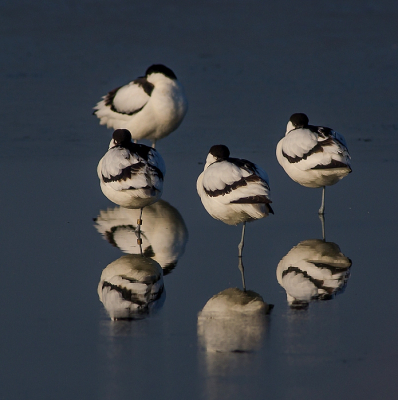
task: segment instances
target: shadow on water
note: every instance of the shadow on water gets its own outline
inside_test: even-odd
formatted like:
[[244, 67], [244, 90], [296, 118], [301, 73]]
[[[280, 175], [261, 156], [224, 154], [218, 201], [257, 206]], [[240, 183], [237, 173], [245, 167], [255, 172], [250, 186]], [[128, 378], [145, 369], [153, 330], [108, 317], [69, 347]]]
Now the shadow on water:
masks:
[[287, 301], [290, 307], [296, 309], [304, 309], [308, 308], [310, 302], [316, 300], [330, 300], [338, 294], [343, 292], [350, 276], [351, 260], [344, 255], [337, 244], [325, 241], [325, 230], [324, 217], [320, 216], [322, 227], [322, 235], [324, 239], [312, 239], [302, 241], [295, 246], [282, 258], [277, 267], [276, 274], [278, 282], [286, 291]]

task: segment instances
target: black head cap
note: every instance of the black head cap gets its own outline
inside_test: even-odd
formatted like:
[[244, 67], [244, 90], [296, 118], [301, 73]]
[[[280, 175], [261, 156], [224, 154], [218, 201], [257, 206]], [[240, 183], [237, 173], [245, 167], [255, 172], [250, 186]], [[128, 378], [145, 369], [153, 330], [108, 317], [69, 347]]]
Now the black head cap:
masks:
[[173, 71], [167, 67], [161, 64], [153, 64], [155, 65], [151, 65], [146, 71], [146, 76], [148, 76], [153, 73], [160, 73], [169, 78], [172, 79], [176, 80], [177, 78]]
[[302, 128], [308, 126], [309, 120], [305, 113], [295, 113], [290, 117], [290, 121], [291, 121], [295, 128]]
[[228, 159], [230, 152], [227, 146], [223, 145], [215, 145], [210, 148], [209, 153], [213, 155], [216, 159], [222, 159], [220, 160]]
[[125, 145], [130, 143], [131, 141], [131, 134], [129, 130], [125, 129], [118, 129], [114, 131], [112, 137], [116, 145]]

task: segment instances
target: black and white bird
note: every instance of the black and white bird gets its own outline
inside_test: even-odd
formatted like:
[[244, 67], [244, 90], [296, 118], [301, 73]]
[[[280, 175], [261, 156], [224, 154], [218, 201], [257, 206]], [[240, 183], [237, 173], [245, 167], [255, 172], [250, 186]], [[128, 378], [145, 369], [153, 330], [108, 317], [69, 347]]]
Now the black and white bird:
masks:
[[291, 116], [287, 126], [286, 134], [279, 142], [276, 149], [277, 160], [291, 179], [300, 184], [307, 187], [316, 188], [322, 187], [322, 203], [318, 213], [323, 215], [325, 207], [325, 186], [333, 185], [352, 171], [350, 160], [351, 158], [344, 137], [330, 128], [310, 125], [308, 117], [302, 113], [296, 113]]
[[[101, 190], [108, 199], [117, 204], [123, 207], [137, 209], [141, 209], [141, 214], [144, 207], [154, 203], [159, 200], [162, 194], [164, 176], [166, 171], [164, 162], [158, 151], [150, 147], [132, 142], [130, 132], [125, 129], [119, 129], [114, 131], [109, 150], [99, 162], [97, 169]], [[143, 223], [139, 222], [138, 227]]]
[[[266, 217], [273, 212], [271, 207], [270, 190], [268, 177], [265, 171], [255, 164], [245, 159], [231, 158], [229, 149], [224, 145], [214, 145], [211, 148], [206, 159], [204, 170], [197, 179], [197, 191], [206, 210], [212, 217], [230, 225], [236, 225], [243, 222], [241, 242], [239, 244], [239, 257], [241, 262], [242, 253], [244, 242], [245, 226], [247, 221], [252, 221]], [[241, 269], [243, 279], [243, 272]]]
[[140, 77], [125, 85], [110, 91], [94, 108], [94, 113], [100, 120], [100, 124], [115, 129], [129, 129], [132, 139], [136, 140], [147, 139], [152, 141], [152, 147], [155, 147], [156, 141], [168, 135], [179, 127], [188, 109], [188, 103], [183, 88], [172, 70], [162, 64], [155, 64], [148, 68], [144, 77]]

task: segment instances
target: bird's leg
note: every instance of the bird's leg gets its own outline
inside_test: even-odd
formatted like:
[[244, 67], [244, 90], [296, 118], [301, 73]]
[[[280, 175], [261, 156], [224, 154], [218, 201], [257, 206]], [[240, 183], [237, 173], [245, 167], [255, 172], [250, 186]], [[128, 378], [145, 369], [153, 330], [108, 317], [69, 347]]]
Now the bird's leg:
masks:
[[319, 214], [319, 217], [321, 221], [322, 227], [322, 231], [323, 241], [326, 241], [325, 232], [325, 221], [324, 214]]
[[140, 254], [143, 255], [142, 250], [142, 243], [141, 234], [142, 216], [143, 208], [141, 208], [140, 211], [140, 216], [138, 220], [137, 218], [137, 227], [135, 232], [137, 237], [137, 244], [139, 245], [140, 249]]
[[243, 290], [246, 291], [245, 279], [244, 274], [244, 268], [243, 264], [242, 255], [244, 245], [244, 241], [245, 229], [246, 221], [243, 222], [243, 223], [241, 240], [238, 246], [239, 252], [239, 256], [238, 254], [239, 260], [239, 262], [238, 267], [241, 273], [242, 278]]
[[242, 254], [244, 245], [244, 241], [245, 229], [246, 221], [244, 221], [243, 224], [242, 231], [241, 240], [238, 246], [239, 252], [239, 257], [242, 257]]
[[323, 186], [322, 193], [322, 201], [321, 206], [318, 212], [318, 214], [322, 215], [324, 214], [325, 206], [325, 186]]

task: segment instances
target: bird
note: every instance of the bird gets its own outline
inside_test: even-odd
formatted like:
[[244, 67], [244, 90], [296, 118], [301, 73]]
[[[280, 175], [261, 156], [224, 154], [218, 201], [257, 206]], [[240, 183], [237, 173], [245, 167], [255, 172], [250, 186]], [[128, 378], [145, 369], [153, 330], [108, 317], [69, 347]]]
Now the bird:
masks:
[[203, 171], [197, 179], [197, 191], [206, 210], [212, 217], [229, 225], [236, 225], [243, 222], [241, 240], [238, 246], [239, 252], [239, 268], [242, 274], [243, 287], [245, 288], [242, 259], [246, 221], [252, 221], [266, 217], [273, 212], [271, 205], [269, 181], [267, 173], [257, 165], [245, 159], [231, 158], [229, 148], [224, 145], [215, 145], [210, 148]]
[[114, 89], [104, 96], [100, 102], [95, 106], [93, 114], [100, 118], [100, 124], [115, 129], [128, 129], [133, 140], [147, 139], [152, 141], [152, 147], [154, 148], [157, 140], [164, 138], [179, 127], [188, 109], [188, 103], [182, 86], [171, 69], [161, 64], [154, 64], [147, 69], [144, 77], [140, 77], [123, 86]]
[[330, 128], [326, 127], [309, 125], [309, 119], [305, 113], [296, 113], [291, 116], [287, 125], [285, 136], [278, 142], [276, 150], [276, 156], [279, 163], [291, 179], [303, 186], [313, 188], [318, 188], [322, 187], [322, 202], [318, 213], [323, 216], [325, 208], [325, 186], [333, 185], [350, 173], [352, 172], [351, 165], [351, 159], [345, 139], [342, 135]]
[[136, 209], [140, 209], [140, 217], [137, 221], [137, 229], [138, 243], [141, 244], [140, 231], [142, 212], [143, 208], [154, 203], [160, 199], [163, 189], [163, 182], [166, 171], [165, 165], [163, 159], [157, 150], [145, 145], [132, 142], [130, 132], [125, 129], [116, 129], [113, 134], [109, 149], [99, 162], [97, 169], [97, 173], [100, 181], [100, 186], [103, 193], [109, 200], [123, 207]]

